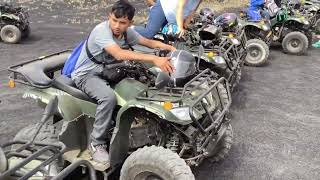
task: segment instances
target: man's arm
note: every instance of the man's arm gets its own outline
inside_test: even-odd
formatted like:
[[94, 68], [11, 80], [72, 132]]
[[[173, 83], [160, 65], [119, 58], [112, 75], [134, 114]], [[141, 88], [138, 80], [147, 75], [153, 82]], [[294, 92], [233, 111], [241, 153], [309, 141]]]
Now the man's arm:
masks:
[[148, 7], [149, 7], [153, 6], [156, 2], [153, 0], [145, 0]]
[[184, 21], [184, 28], [187, 28], [189, 24], [193, 18], [195, 13], [197, 10], [199, 6], [203, 0], [200, 0], [199, 2], [193, 11], [191, 11], [191, 12], [188, 16]]
[[177, 12], [176, 16], [176, 20], [178, 27], [178, 32], [180, 35], [178, 36], [182, 36], [184, 32], [184, 26], [183, 28], [184, 22], [183, 14], [185, 5], [187, 0], [178, 0], [178, 3], [176, 9], [177, 7], [176, 14]]
[[104, 49], [108, 54], [112, 55], [115, 59], [120, 61], [123, 60], [129, 60], [140, 61], [149, 62], [154, 64], [160, 68], [161, 70], [172, 73], [173, 71], [173, 67], [169, 60], [171, 59], [168, 57], [160, 57], [153, 55], [148, 54], [144, 54], [128, 50], [121, 49], [117, 44], [113, 44], [104, 48]]
[[148, 47], [153, 49], [158, 48], [166, 50], [174, 51], [177, 49], [170, 45], [166, 44], [165, 44], [159, 41], [148, 39], [141, 36], [140, 35], [138, 42], [138, 44]]

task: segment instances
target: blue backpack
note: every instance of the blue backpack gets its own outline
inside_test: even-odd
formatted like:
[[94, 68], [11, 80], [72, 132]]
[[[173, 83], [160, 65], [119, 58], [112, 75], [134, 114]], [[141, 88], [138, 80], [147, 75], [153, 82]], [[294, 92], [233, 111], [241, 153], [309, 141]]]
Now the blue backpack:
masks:
[[76, 48], [73, 50], [71, 54], [66, 61], [63, 68], [62, 73], [64, 75], [70, 78], [71, 77], [71, 73], [74, 71], [77, 61], [79, 57], [84, 44], [86, 43], [86, 41], [82, 41], [82, 42], [78, 44]]

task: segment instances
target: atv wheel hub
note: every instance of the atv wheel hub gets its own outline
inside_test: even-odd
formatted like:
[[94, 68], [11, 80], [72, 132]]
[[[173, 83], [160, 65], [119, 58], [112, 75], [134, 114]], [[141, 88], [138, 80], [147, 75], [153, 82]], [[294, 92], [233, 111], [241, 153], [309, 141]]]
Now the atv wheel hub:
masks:
[[260, 53], [260, 51], [256, 48], [254, 48], [251, 52], [250, 50], [250, 55], [253, 57], [258, 57]]
[[7, 37], [12, 38], [14, 37], [14, 33], [11, 31], [7, 31], [5, 34]]
[[300, 43], [301, 42], [297, 39], [292, 39], [290, 43], [293, 48], [295, 48], [299, 47]]

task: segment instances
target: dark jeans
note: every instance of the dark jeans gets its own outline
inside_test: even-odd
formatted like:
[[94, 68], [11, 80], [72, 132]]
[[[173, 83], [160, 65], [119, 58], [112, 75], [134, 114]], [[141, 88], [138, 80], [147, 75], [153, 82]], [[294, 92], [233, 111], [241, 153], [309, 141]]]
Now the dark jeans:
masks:
[[148, 21], [146, 25], [146, 27], [140, 26], [135, 26], [134, 29], [137, 32], [141, 35], [146, 38], [151, 39], [167, 24], [167, 21], [161, 5], [160, 2], [160, 0], [157, 0], [156, 4], [152, 7], [149, 14]]

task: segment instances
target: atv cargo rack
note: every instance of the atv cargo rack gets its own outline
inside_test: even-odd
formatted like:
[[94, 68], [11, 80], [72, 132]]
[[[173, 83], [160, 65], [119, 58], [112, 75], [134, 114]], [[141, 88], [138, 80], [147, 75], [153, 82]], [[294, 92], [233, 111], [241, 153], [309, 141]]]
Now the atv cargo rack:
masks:
[[[187, 96], [193, 95], [191, 93], [205, 83], [208, 82], [210, 86], [200, 95], [195, 98], [190, 105], [186, 106], [189, 108], [189, 114], [192, 120], [200, 130], [203, 133], [209, 133], [212, 129], [216, 128], [220, 125], [223, 118], [228, 111], [230, 107], [231, 103], [231, 95], [229, 87], [227, 80], [223, 77], [217, 80], [212, 80], [216, 78], [216, 74], [208, 69], [206, 69], [199, 74], [187, 83], [183, 87], [166, 87], [158, 91], [156, 88], [150, 88], [143, 91], [139, 94], [136, 98], [140, 100], [144, 100], [162, 102], [169, 101], [173, 103], [179, 103], [180, 107], [182, 104], [182, 100]], [[203, 102], [207, 100], [207, 96], [214, 90], [216, 90], [222, 108], [221, 112], [218, 117], [214, 119], [213, 114], [216, 110], [210, 113], [209, 107]], [[205, 128], [200, 124], [194, 114], [194, 108], [200, 105], [204, 109], [208, 117], [212, 122], [212, 123], [209, 127]], [[228, 100], [228, 104], [223, 104], [221, 95], [218, 89], [218, 84], [223, 84], [227, 90]], [[149, 91], [152, 90], [157, 92], [149, 96]], [[171, 97], [177, 97], [176, 100], [172, 101]], [[161, 99], [157, 98], [158, 94], [162, 97]], [[167, 96], [169, 98], [162, 98]]]
[[[19, 180], [26, 180], [30, 178], [39, 172], [42, 172], [44, 168], [54, 162], [59, 160], [59, 159], [65, 151], [67, 149], [63, 143], [54, 144], [37, 142], [21, 141], [13, 141], [2, 145], [0, 149], [2, 152], [1, 148], [6, 149], [11, 148], [10, 150], [4, 151], [5, 159], [6, 157], [7, 163], [12, 158], [16, 158], [23, 159], [12, 167], [2, 173], [0, 171], [0, 179], [7, 179], [12, 176], [17, 177], [18, 175]], [[96, 180], [96, 176], [95, 171], [92, 165], [88, 161], [80, 160], [73, 163], [67, 167], [57, 175], [50, 180], [60, 180], [66, 177], [78, 167], [83, 166], [89, 168], [89, 175], [91, 180]], [[35, 160], [41, 161], [41, 163], [25, 174], [18, 173], [18, 170], [26, 166], [28, 164]], [[16, 149], [12, 149], [11, 147], [19, 144], [20, 147]], [[48, 152], [50, 154], [48, 157]]]

